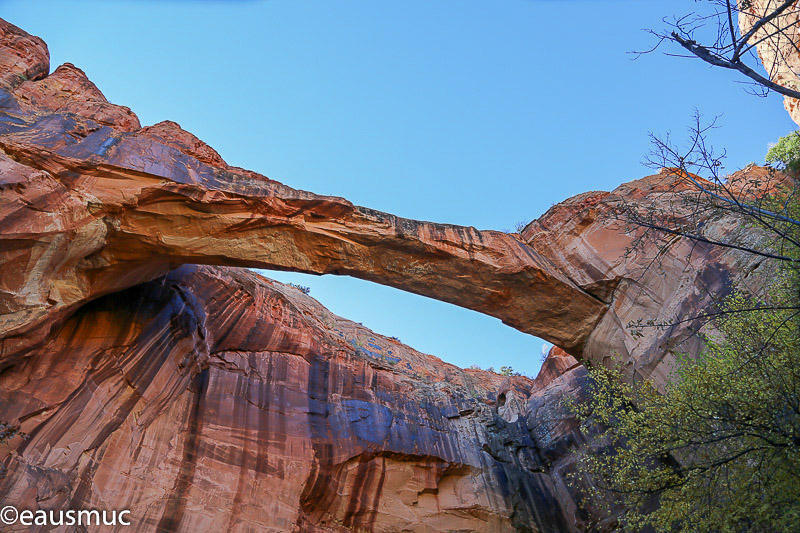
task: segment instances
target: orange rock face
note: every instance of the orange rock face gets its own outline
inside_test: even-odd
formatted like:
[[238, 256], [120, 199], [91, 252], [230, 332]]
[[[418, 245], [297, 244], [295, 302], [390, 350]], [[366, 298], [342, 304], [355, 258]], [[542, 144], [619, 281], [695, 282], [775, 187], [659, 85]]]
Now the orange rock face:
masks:
[[43, 79], [35, 81], [25, 81], [13, 91], [19, 103], [23, 108], [32, 112], [48, 111], [81, 116], [96, 122], [100, 126], [109, 126], [120, 131], [131, 132], [141, 129], [138, 119], [129, 108], [109, 103], [101, 92], [86, 76], [83, 71], [68, 63], [58, 67], [53, 73]]
[[[759, 260], [750, 253], [696, 242], [666, 234], [638, 241], [641, 231], [620, 220], [616, 210], [622, 202], [643, 209], [664, 209], [673, 218], [686, 215], [697, 192], [679, 176], [666, 169], [662, 173], [624, 184], [611, 192], [590, 192], [569, 199], [555, 206], [523, 231], [523, 239], [582, 288], [604, 302], [609, 308], [588, 337], [582, 354], [572, 354], [594, 363], [606, 363], [614, 356], [623, 363], [629, 379], [648, 378], [662, 388], [674, 362], [674, 352], [696, 353], [702, 344], [694, 333], [703, 323], [702, 319], [686, 320], [701, 315], [730, 293], [733, 286], [746, 287], [756, 294], [769, 273], [769, 262]], [[736, 216], [717, 213], [703, 222], [714, 229], [710, 236], [719, 240], [738, 235], [742, 242], [750, 242], [757, 249], [756, 239], [764, 238], [746, 227]], [[632, 335], [629, 324], [641, 320], [673, 325], [664, 328], [654, 327], [644, 328], [639, 335]], [[766, 183], [767, 171], [758, 167], [750, 167], [738, 175], [738, 180], [763, 178]]]
[[[631, 376], [649, 377], [662, 384], [672, 362], [671, 350], [692, 350], [691, 323], [633, 338], [626, 325], [640, 318], [668, 321], [699, 313], [736, 282], [757, 280], [765, 267], [740, 252], [693, 245], [678, 238], [640, 247], [634, 255], [625, 253], [638, 236], [612, 216], [621, 201], [641, 205], [678, 201], [690, 191], [667, 173], [626, 184], [611, 192], [586, 193], [556, 206], [518, 235], [405, 219], [351, 204], [347, 200], [295, 190], [258, 174], [227, 165], [216, 151], [171, 121], [142, 128], [131, 110], [108, 102], [81, 70], [67, 63], [50, 74], [45, 43], [0, 20], [0, 421], [19, 425], [30, 437], [9, 442], [1, 456], [0, 501], [26, 508], [56, 509], [84, 508], [130, 509], [136, 531], [512, 531], [569, 531], [584, 528], [592, 509], [583, 509], [563, 478], [574, 467], [570, 452], [585, 440], [560, 398], [582, 394], [586, 372], [577, 360], [602, 362], [617, 353]], [[477, 310], [557, 344], [537, 381], [456, 368], [335, 316], [300, 292], [234, 267], [259, 267], [322, 274], [351, 275]], [[737, 219], [720, 217], [707, 220], [721, 234], [743, 231]]]
[[[0, 327], [0, 360], [15, 356], [55, 322], [93, 298], [149, 280], [185, 263], [249, 266], [317, 273], [348, 274], [437, 298], [495, 316], [514, 327], [539, 335], [578, 353], [606, 307], [579, 288], [530, 247], [513, 236], [500, 232], [409, 220], [354, 205], [343, 199], [298, 191], [251, 172], [228, 167], [215, 151], [171, 122], [141, 129], [129, 109], [107, 103], [95, 86], [77, 68], [66, 65], [43, 80], [23, 83], [2, 99], [4, 121], [0, 122], [0, 164], [7, 169], [2, 176], [3, 247], [0, 251], [0, 308], [4, 313]], [[24, 36], [10, 31], [11, 51]], [[572, 324], [567, 330], [562, 326], [567, 316]]]
[[4, 20], [0, 19], [0, 78], [0, 87], [8, 90], [13, 89], [28, 80], [39, 80], [49, 75], [49, 52], [47, 46], [42, 39], [30, 35]]
[[[800, 89], [800, 7], [795, 3], [776, 17], [771, 22], [755, 32], [749, 42], [756, 47], [759, 58], [771, 80], [780, 85], [796, 90]], [[738, 0], [739, 12], [738, 24], [742, 35], [746, 35], [760, 19], [773, 12], [785, 2], [778, 0]], [[800, 126], [800, 100], [785, 96], [784, 105], [791, 118]]]
[[[101, 298], [81, 308], [54, 331], [46, 342], [0, 376], [0, 417], [19, 421], [29, 439], [11, 443], [14, 454], [6, 458], [0, 488], [3, 504], [46, 509], [130, 508], [136, 531], [460, 531], [569, 530], [571, 523], [559, 505], [556, 490], [517, 410], [511, 423], [497, 413], [497, 393], [506, 378], [487, 372], [462, 370], [336, 316], [299, 290], [264, 279], [246, 270], [187, 266], [149, 283]], [[503, 407], [524, 407], [531, 381], [514, 377], [504, 391], [519, 395], [517, 403], [505, 402]]]

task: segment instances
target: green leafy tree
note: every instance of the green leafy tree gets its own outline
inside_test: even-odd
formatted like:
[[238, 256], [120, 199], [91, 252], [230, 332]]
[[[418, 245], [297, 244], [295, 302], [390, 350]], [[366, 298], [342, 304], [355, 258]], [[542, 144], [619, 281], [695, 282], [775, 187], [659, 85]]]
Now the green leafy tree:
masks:
[[[599, 432], [600, 452], [583, 456], [581, 475], [590, 476], [593, 488], [589, 498], [610, 511], [622, 505], [627, 511], [622, 520], [624, 527], [636, 531], [647, 525], [658, 531], [796, 531], [800, 520], [800, 302], [798, 266], [800, 259], [800, 204], [792, 180], [789, 185], [744, 204], [744, 197], [737, 198], [738, 211], [753, 231], [771, 232], [770, 247], [751, 250], [775, 264], [775, 275], [762, 294], [752, 295], [738, 290], [705, 315], [709, 322], [705, 351], [698, 355], [680, 355], [665, 391], [658, 391], [648, 382], [624, 383], [620, 367], [590, 369], [589, 401], [572, 405], [587, 433]], [[789, 170], [799, 163], [797, 148], [777, 151], [772, 161]], [[711, 209], [732, 209], [736, 204], [712, 196], [706, 206]], [[712, 192], [713, 182], [702, 185]], [[635, 327], [659, 327], [655, 323]]]
[[797, 131], [783, 137], [767, 151], [766, 162], [778, 166], [778, 168], [784, 169], [794, 173], [800, 172], [800, 132]]
[[509, 366], [501, 366], [500, 369], [500, 375], [507, 376], [511, 376], [515, 375], [513, 368]]
[[[625, 508], [620, 525], [635, 532], [647, 526], [659, 531], [797, 531], [800, 523], [800, 347], [800, 213], [797, 184], [800, 173], [800, 134], [789, 134], [772, 147], [766, 159], [776, 171], [751, 179], [729, 180], [724, 170], [725, 153], [715, 153], [705, 138], [715, 124], [703, 125], [697, 113], [686, 149], [679, 149], [668, 137], [652, 137], [655, 148], [646, 161], [670, 177], [676, 186], [675, 203], [646, 205], [622, 201], [614, 215], [640, 234], [631, 251], [646, 241], [665, 242], [665, 235], [749, 253], [771, 264], [774, 273], [763, 293], [751, 294], [739, 290], [691, 320], [704, 319], [706, 347], [702, 354], [681, 354], [664, 391], [647, 382], [627, 383], [621, 367], [591, 368], [588, 401], [572, 405], [586, 433], [598, 436], [582, 460], [578, 475], [592, 478], [579, 486], [591, 487], [587, 505], [603, 507], [615, 514]], [[800, 99], [797, 84], [772, 81], [784, 55], [770, 65], [760, 65], [755, 45], [767, 42], [772, 49], [796, 51], [796, 19], [800, 6], [796, 1], [705, 0], [694, 2], [696, 11], [664, 21], [665, 29], [649, 30], [658, 39], [652, 51], [664, 43], [675, 43], [691, 55], [714, 66], [738, 72], [753, 82], [754, 93], [765, 95], [771, 91]], [[712, 219], [723, 214], [739, 217], [743, 232], [721, 235], [713, 231]], [[634, 335], [647, 327], [670, 327], [647, 321], [631, 324]], [[749, 18], [739, 27], [739, 14]]]

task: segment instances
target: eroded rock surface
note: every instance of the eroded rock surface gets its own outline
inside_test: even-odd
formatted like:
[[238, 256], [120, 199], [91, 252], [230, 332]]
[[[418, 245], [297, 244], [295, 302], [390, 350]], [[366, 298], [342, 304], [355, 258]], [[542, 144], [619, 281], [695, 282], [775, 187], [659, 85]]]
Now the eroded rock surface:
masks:
[[[0, 483], [0, 497], [5, 504], [45, 509], [130, 508], [135, 531], [569, 531], [573, 522], [559, 502], [557, 490], [520, 415], [532, 381], [473, 370], [462, 370], [336, 316], [297, 290], [241, 269], [186, 266], [154, 281], [98, 299], [82, 307], [53, 332], [47, 341], [0, 375], [0, 419], [19, 421], [29, 439], [10, 443]], [[497, 413], [497, 391], [517, 397], [513, 423]]]
[[[565, 400], [578, 404], [588, 399], [590, 379], [587, 369], [574, 358], [555, 346], [549, 353], [540, 372], [534, 381], [525, 410], [527, 426], [544, 465], [558, 493], [558, 499], [566, 515], [571, 517], [571, 526], [581, 531], [613, 531], [619, 528], [618, 518], [625, 510], [613, 501], [599, 502], [594, 491], [594, 480], [580, 470], [580, 456], [606, 452], [607, 446], [602, 439], [601, 428], [582, 425], [573, 410]], [[609, 514], [608, 508], [615, 510]]]
[[23, 30], [0, 18], [0, 87], [7, 89], [13, 89], [28, 80], [39, 80], [49, 75], [49, 51], [46, 44], [42, 39], [28, 34]]
[[[697, 190], [672, 169], [664, 169], [663, 173], [624, 184], [610, 192], [588, 192], [569, 199], [553, 207], [539, 219], [528, 225], [522, 233], [523, 239], [581, 287], [597, 296], [608, 306], [608, 310], [590, 334], [580, 358], [597, 363], [607, 363], [613, 356], [621, 361], [630, 379], [648, 378], [662, 388], [675, 360], [674, 352], [697, 353], [702, 344], [695, 333], [704, 322], [700, 316], [716, 305], [736, 286], [756, 294], [768, 276], [770, 263], [747, 252], [693, 241], [664, 233], [653, 233], [652, 238], [638, 239], [642, 233], [618, 215], [620, 205], [636, 206], [642, 210], [661, 210], [672, 219], [687, 215], [695, 204]], [[758, 249], [765, 237], [746, 225], [736, 216], [718, 210], [701, 221], [709, 228], [708, 237], [723, 242], [732, 238]], [[758, 182], [762, 187], [773, 186], [777, 179], [761, 167], [749, 167], [731, 181], [744, 184]], [[647, 327], [640, 330], [640, 335], [633, 335], [629, 325], [639, 320], [672, 325], [664, 328]]]

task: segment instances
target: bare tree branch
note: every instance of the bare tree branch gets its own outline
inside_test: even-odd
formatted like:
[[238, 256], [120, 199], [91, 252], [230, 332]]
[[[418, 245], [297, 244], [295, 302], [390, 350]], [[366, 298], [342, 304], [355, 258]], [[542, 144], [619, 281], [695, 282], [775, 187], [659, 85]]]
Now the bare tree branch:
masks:
[[[768, 92], [772, 91], [788, 97], [800, 99], [800, 91], [774, 80], [779, 64], [787, 63], [783, 48], [798, 50], [797, 36], [799, 32], [796, 21], [791, 17], [798, 14], [798, 0], [784, 0], [775, 5], [767, 1], [764, 13], [755, 14], [746, 10], [754, 7], [750, 1], [720, 0], [705, 0], [706, 8], [704, 13], [693, 12], [670, 20], [662, 19], [669, 29], [665, 31], [650, 29], [646, 30], [658, 39], [653, 48], [636, 54], [649, 53], [657, 49], [665, 40], [676, 43], [691, 55], [682, 57], [696, 57], [711, 65], [739, 72], [760, 88]], [[760, 72], [759, 59], [753, 52], [754, 48], [769, 41], [776, 57], [772, 64], [762, 66], [769, 72], [765, 75]], [[742, 29], [734, 20], [738, 17], [754, 17], [752, 24]], [[713, 25], [714, 35], [707, 39], [703, 38]], [[742, 12], [737, 4], [742, 4]]]

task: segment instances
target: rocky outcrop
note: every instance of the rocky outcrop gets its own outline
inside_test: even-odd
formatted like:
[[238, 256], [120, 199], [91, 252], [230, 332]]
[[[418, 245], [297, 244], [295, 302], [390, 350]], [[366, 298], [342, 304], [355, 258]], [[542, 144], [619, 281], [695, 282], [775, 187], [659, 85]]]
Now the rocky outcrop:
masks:
[[12, 90], [24, 82], [30, 80], [38, 80], [47, 76], [50, 70], [49, 57], [49, 51], [44, 41], [40, 38], [29, 35], [24, 31], [0, 18], [0, 88]]
[[[800, 90], [800, 7], [795, 2], [779, 15], [755, 32], [749, 41], [757, 50], [759, 58], [771, 80], [778, 84], [791, 89]], [[738, 0], [739, 16], [738, 23], [742, 35], [746, 35], [759, 20], [771, 13], [785, 3], [783, 0]], [[800, 126], [800, 100], [785, 96], [784, 105], [792, 119]]]
[[[23, 360], [0, 375], [0, 419], [19, 421], [29, 439], [10, 443], [11, 455], [5, 457], [0, 493], [3, 504], [51, 510], [105, 508], [130, 509], [135, 531], [569, 531], [573, 520], [560, 505], [558, 491], [527, 430], [522, 411], [532, 383], [526, 378], [508, 378], [487, 372], [459, 369], [338, 317], [301, 292], [242, 269], [185, 266], [153, 281], [97, 299], [79, 309]], [[498, 401], [498, 391], [505, 395], [518, 401]]]
[[140, 129], [138, 118], [129, 108], [109, 103], [99, 89], [86, 77], [85, 73], [70, 63], [67, 63], [58, 67], [54, 72], [43, 79], [25, 81], [13, 91], [21, 108], [32, 113], [46, 111], [80, 116], [90, 120], [100, 126], [108, 126], [122, 132], [132, 132]]
[[581, 468], [580, 461], [583, 456], [606, 452], [607, 444], [603, 441], [602, 428], [581, 423], [570, 404], [577, 405], [589, 398], [590, 390], [590, 379], [587, 369], [574, 358], [555, 346], [549, 353], [540, 372], [534, 381], [525, 409], [526, 424], [544, 465], [558, 494], [558, 499], [564, 511], [572, 520], [571, 525], [581, 531], [612, 531], [618, 529], [618, 518], [626, 511], [618, 503], [611, 500], [599, 502], [594, 481]]
[[[623, 363], [629, 380], [647, 378], [662, 388], [674, 362], [674, 352], [696, 353], [702, 344], [696, 333], [704, 322], [698, 316], [717, 305], [736, 285], [755, 294], [768, 276], [770, 264], [747, 252], [693, 241], [657, 232], [644, 239], [640, 228], [632, 227], [619, 213], [621, 205], [674, 220], [689, 216], [696, 204], [697, 190], [672, 169], [664, 169], [661, 174], [627, 183], [610, 192], [591, 192], [576, 196], [556, 205], [522, 231], [523, 239], [577, 284], [603, 301], [609, 308], [587, 339], [582, 356], [586, 360], [604, 364], [614, 356]], [[734, 240], [759, 248], [758, 241], [766, 238], [745, 225], [737, 215], [718, 210], [701, 222], [710, 229], [708, 236], [716, 241]], [[763, 168], [750, 167], [731, 181], [745, 187], [757, 181], [763, 187], [774, 185], [776, 179]], [[635, 336], [628, 325], [639, 320], [651, 320], [669, 327], [645, 327]]]

